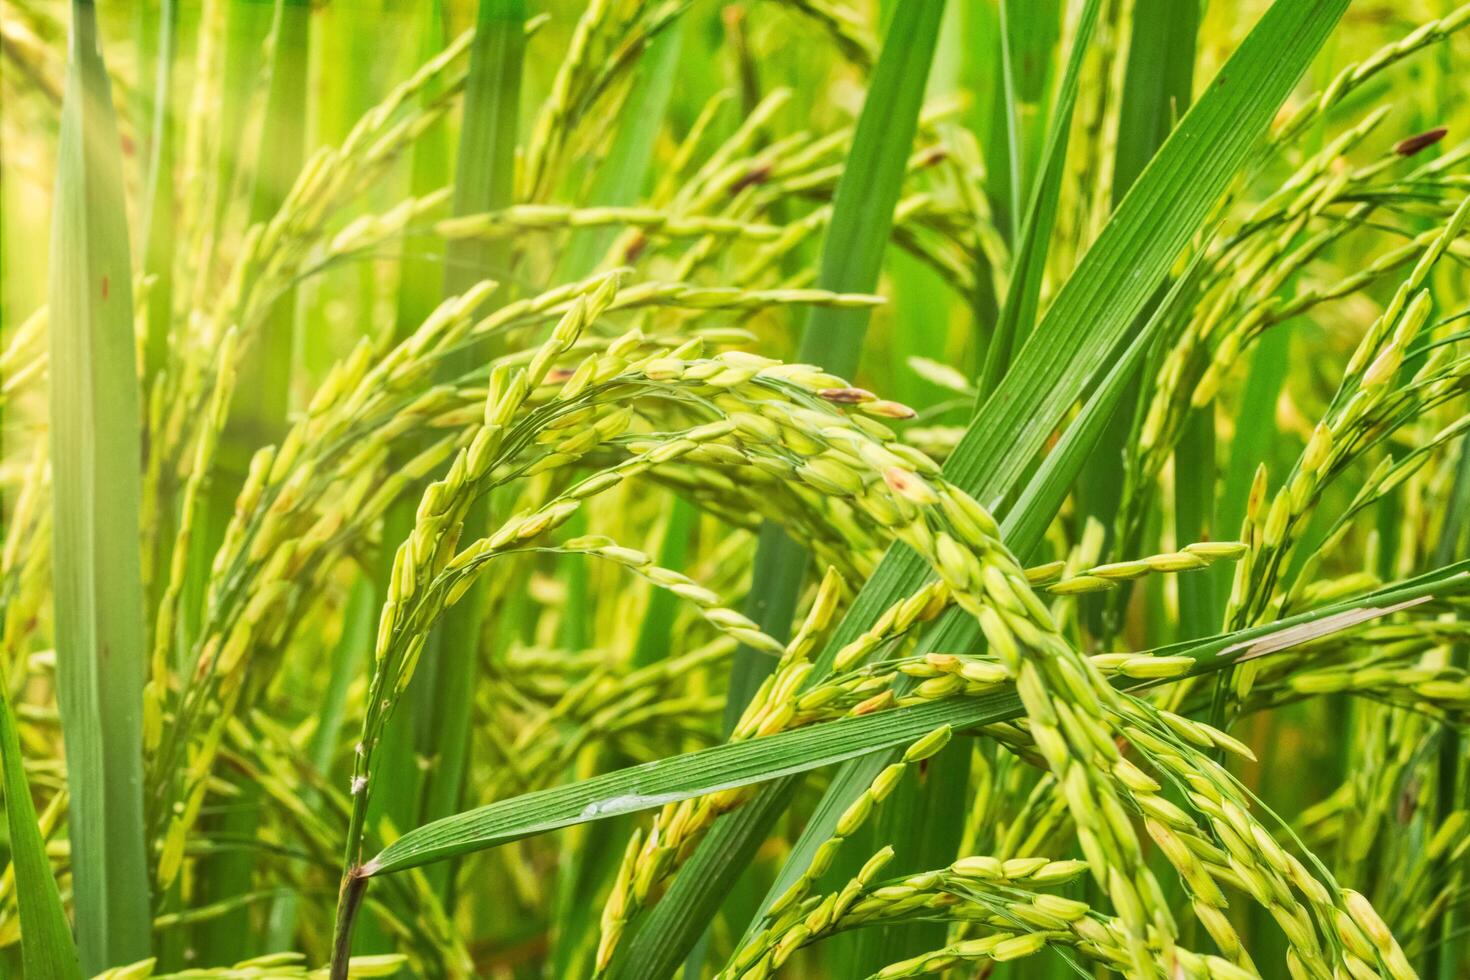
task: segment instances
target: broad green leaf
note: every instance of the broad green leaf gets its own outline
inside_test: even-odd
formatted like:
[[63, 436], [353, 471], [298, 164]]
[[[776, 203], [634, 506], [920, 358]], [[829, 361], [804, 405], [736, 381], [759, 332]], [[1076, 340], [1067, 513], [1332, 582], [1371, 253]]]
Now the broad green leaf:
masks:
[[[1024, 711], [1014, 693], [1001, 692], [972, 698], [956, 698], [823, 723], [758, 739], [725, 744], [497, 802], [409, 831], [363, 865], [362, 873], [369, 879], [562, 828], [660, 807], [672, 802], [792, 775], [907, 743], [945, 724], [960, 730], [1020, 717]], [[1282, 650], [1341, 631], [1420, 602], [1459, 595], [1470, 589], [1470, 564], [1459, 563], [1360, 597], [1269, 624], [1159, 649], [1156, 655], [1188, 656], [1196, 661], [1189, 675], [1207, 673], [1242, 660]], [[1142, 690], [1156, 681], [1130, 685], [1129, 690]]]
[[77, 927], [82, 965], [89, 973], [147, 958], [150, 942], [150, 900], [143, 815], [142, 694], [146, 662], [140, 558], [140, 404], [135, 365], [131, 276], [118, 129], [92, 3], [75, 0], [72, 9], [51, 246], [51, 454], [54, 478], [54, 593], [58, 693], [70, 793], [69, 824]]
[[[1462, 731], [1447, 725], [1441, 735], [1436, 769], [1435, 826], [1444, 826], [1464, 798], [1464, 784], [1461, 769], [1465, 744]], [[1462, 442], [1447, 514], [1434, 555], [1435, 561], [1448, 561], [1465, 552], [1464, 536], [1470, 521], [1470, 443]], [[1447, 910], [1440, 913], [1424, 956], [1421, 975], [1432, 980], [1447, 980], [1458, 967], [1456, 952], [1464, 937], [1454, 934], [1454, 916]], [[1430, 866], [1435, 895], [1450, 885], [1454, 862], [1443, 855]], [[1450, 652], [1450, 663], [1463, 670], [1470, 659], [1465, 644], [1459, 644]]]
[[[1191, 98], [1200, 10], [1198, 3], [1177, 3], [1170, 0], [1141, 0], [1134, 5], [1113, 175], [1114, 200], [1120, 199], [1165, 139]], [[1178, 545], [1209, 538], [1227, 537], [1234, 531], [1213, 528], [1213, 504], [1215, 481], [1215, 420], [1213, 403], [1195, 413], [1175, 450], [1175, 534]], [[1225, 569], [1221, 568], [1179, 578], [1180, 636], [1189, 637], [1206, 635], [1218, 626], [1215, 597]]]
[[[464, 114], [457, 157], [452, 213], [462, 215], [502, 209], [513, 201], [515, 148], [518, 126], [525, 33], [526, 5], [524, 0], [480, 0], [464, 100]], [[445, 295], [458, 295], [482, 279], [505, 277], [508, 271], [509, 240], [462, 239], [451, 243], [446, 256]], [[460, 367], [477, 367], [473, 354], [462, 354]]]
[[[1194, 541], [1230, 539], [1233, 532], [1213, 526], [1212, 514], [1216, 475], [1215, 402], [1211, 402], [1192, 412], [1174, 452], [1175, 539], [1179, 548]], [[1201, 571], [1200, 575], [1180, 577], [1178, 582], [1179, 598], [1179, 628], [1181, 637], [1206, 635], [1218, 627], [1221, 613], [1217, 601], [1226, 569], [1219, 567]]]
[[[512, 204], [525, 40], [526, 3], [522, 0], [481, 0], [472, 47], [456, 166], [453, 215], [499, 210]], [[434, 668], [436, 703], [431, 714], [423, 714], [428, 744], [422, 747], [425, 757], [440, 761], [425, 787], [423, 819], [452, 812], [459, 807], [469, 735], [469, 725], [485, 606], [483, 593], [478, 591], [445, 614], [434, 649], [440, 661]], [[451, 243], [445, 254], [444, 296], [460, 294], [482, 279], [508, 279], [511, 241], [464, 241]], [[479, 369], [487, 350], [471, 348], [455, 356], [446, 367], [449, 374]], [[483, 501], [466, 520], [466, 535], [483, 534], [488, 516]]]
[[1113, 173], [1113, 200], [1120, 201], [1165, 141], [1176, 120], [1184, 114], [1191, 98], [1201, 3], [1190, 0], [1134, 0], [1129, 41]]
[[1276, 406], [1288, 373], [1292, 327], [1286, 323], [1270, 328], [1253, 346], [1250, 364], [1237, 411], [1237, 417], [1253, 420], [1251, 425], [1238, 427], [1231, 442], [1219, 492], [1215, 525], [1222, 536], [1233, 537], [1239, 533], [1245, 516], [1250, 489], [1258, 464], [1270, 462], [1270, 448], [1278, 436], [1276, 424]]
[[[991, 186], [989, 192], [998, 229], [1012, 242], [1016, 242], [1039, 153], [1039, 134], [1046, 118], [1045, 103], [1052, 75], [1063, 6], [1060, 0], [1007, 0], [994, 4], [993, 49], [971, 55], [978, 59], [992, 59], [998, 67], [988, 127], [980, 133]], [[977, 28], [984, 23], [982, 16], [972, 22]]]

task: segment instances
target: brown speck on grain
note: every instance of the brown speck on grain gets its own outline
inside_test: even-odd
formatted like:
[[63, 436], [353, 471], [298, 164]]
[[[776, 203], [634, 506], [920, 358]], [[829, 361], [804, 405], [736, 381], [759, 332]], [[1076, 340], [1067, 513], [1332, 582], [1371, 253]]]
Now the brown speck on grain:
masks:
[[876, 396], [872, 392], [857, 387], [833, 388], [823, 389], [817, 393], [825, 400], [838, 404], [860, 404], [874, 400]]
[[640, 233], [633, 238], [624, 249], [624, 261], [628, 263], [633, 263], [639, 258], [646, 248], [649, 242], [647, 236]]
[[1417, 804], [1421, 783], [1417, 778], [1412, 778], [1405, 783], [1399, 796], [1396, 817], [1399, 824], [1407, 824], [1412, 820], [1417, 810]]
[[1405, 157], [1411, 156], [1440, 141], [1447, 135], [1447, 127], [1437, 127], [1422, 133], [1406, 138], [1395, 145], [1395, 152], [1399, 155]]
[[767, 162], [756, 165], [731, 184], [729, 193], [733, 196], [751, 186], [762, 183], [771, 175], [772, 165]]

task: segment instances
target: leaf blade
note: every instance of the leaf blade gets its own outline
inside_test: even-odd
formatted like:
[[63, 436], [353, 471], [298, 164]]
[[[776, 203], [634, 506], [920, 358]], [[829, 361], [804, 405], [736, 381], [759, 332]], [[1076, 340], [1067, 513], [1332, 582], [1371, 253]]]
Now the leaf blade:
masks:
[[20, 936], [23, 968], [27, 976], [52, 980], [80, 980], [82, 973], [77, 951], [37, 821], [37, 816], [25, 773], [14, 715], [4, 686], [0, 684], [0, 770], [16, 896], [21, 924]]
[[54, 581], [58, 691], [70, 793], [70, 833], [80, 958], [87, 973], [147, 958], [150, 943], [149, 890], [143, 813], [142, 694], [146, 663], [140, 548], [140, 409], [134, 353], [131, 275], [118, 132], [92, 4], [74, 0], [58, 165], [52, 245], [51, 318], [51, 439], [54, 480]]
[[[363, 865], [362, 876], [370, 879], [557, 829], [651, 809], [681, 800], [807, 771], [906, 743], [948, 723], [958, 730], [1019, 717], [1023, 712], [1019, 699], [1009, 692], [964, 699], [950, 699], [823, 723], [762, 738], [716, 746], [496, 802], [420, 827], [403, 835]], [[1161, 648], [1155, 654], [1195, 658], [1190, 675], [1218, 670], [1240, 660], [1279, 650], [1365, 622], [1427, 597], [1442, 598], [1470, 590], [1470, 562], [1462, 562], [1363, 596], [1269, 624]], [[1142, 689], [1158, 681], [1130, 685]]]

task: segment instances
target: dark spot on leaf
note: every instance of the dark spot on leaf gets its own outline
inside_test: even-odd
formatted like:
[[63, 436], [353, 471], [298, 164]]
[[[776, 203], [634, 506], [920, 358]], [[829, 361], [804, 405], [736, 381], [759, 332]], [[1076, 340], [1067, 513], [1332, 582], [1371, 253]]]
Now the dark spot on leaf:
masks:
[[110, 276], [104, 275], [101, 280], [101, 297], [104, 301], [108, 299], [110, 294]]

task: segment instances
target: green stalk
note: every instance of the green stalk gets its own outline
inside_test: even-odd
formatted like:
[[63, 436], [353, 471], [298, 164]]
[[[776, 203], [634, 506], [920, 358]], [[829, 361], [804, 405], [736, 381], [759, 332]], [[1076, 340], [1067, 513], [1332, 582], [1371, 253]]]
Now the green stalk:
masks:
[[[1072, 119], [1083, 60], [1092, 38], [1100, 5], [1096, 0], [1089, 0], [1081, 13], [1078, 28], [1058, 94], [1038, 172], [1030, 190], [1029, 202], [1014, 243], [1014, 259], [1004, 301], [992, 336], [978, 385], [982, 398], [994, 390], [1011, 363], [1013, 352], [1025, 339], [1034, 327], [1051, 235], [1054, 228]], [[1007, 91], [1014, 88], [1008, 71]]]
[[[515, 148], [518, 127], [526, 12], [525, 0], [481, 0], [465, 89], [463, 119], [457, 156], [453, 212], [457, 216], [505, 208], [513, 201]], [[504, 237], [491, 240], [458, 239], [447, 248], [444, 295], [458, 295], [484, 278], [504, 277], [509, 271], [512, 242]], [[484, 351], [459, 353], [455, 369], [474, 370], [483, 366]]]
[[[1134, 7], [1115, 155], [1112, 194], [1115, 207], [1124, 199], [1190, 103], [1200, 6], [1192, 0], [1137, 0]], [[1095, 518], [1107, 531], [1106, 556], [1115, 546], [1114, 531], [1121, 500], [1124, 449], [1133, 425], [1135, 396], [1129, 396], [1109, 427], [1078, 483], [1078, 519]], [[1095, 630], [1104, 630], [1103, 611], [1121, 604], [1123, 595], [1082, 604]], [[1135, 394], [1143, 380], [1135, 379], [1133, 385]]]
[[59, 150], [51, 261], [51, 454], [54, 478], [54, 587], [57, 681], [70, 794], [70, 836], [77, 932], [82, 965], [88, 974], [147, 958], [150, 946], [150, 895], [144, 830], [141, 707], [147, 661], [140, 559], [140, 399], [134, 357], [131, 273], [118, 130], [92, 2], [73, 0]]
[[1134, 5], [1113, 175], [1113, 198], [1116, 203], [1129, 190], [1190, 105], [1201, 4], [1198, 0], [1135, 0]]
[[[1009, 363], [1012, 346], [1027, 335], [1034, 324], [1048, 244], [1053, 230], [1082, 61], [1091, 41], [1100, 5], [1096, 0], [1089, 0], [1082, 10], [1035, 175], [1020, 228], [1009, 286], [987, 354], [979, 387], [983, 393], [993, 389]], [[957, 745], [930, 760], [921, 779], [905, 780], [894, 798], [860, 832], [860, 845], [851, 849], [853, 862], [860, 862], [890, 841], [908, 839], [888, 868], [897, 875], [942, 865], [953, 859], [964, 832], [964, 799], [968, 788], [971, 754], [969, 745]], [[844, 973], [867, 976], [887, 964], [942, 945], [945, 931], [937, 924], [911, 924], [863, 930], [841, 945], [852, 947], [852, 962], [844, 964]], [[850, 803], [858, 788], [838, 778], [836, 797]], [[1012, 64], [1006, 63], [1007, 90], [1013, 99], [1019, 97]], [[1051, 62], [1051, 52], [1028, 51], [1032, 62]], [[1020, 104], [1013, 102], [1009, 118], [1017, 118]], [[1019, 128], [1013, 133], [1012, 146], [1020, 147]], [[1035, 48], [1034, 26], [1026, 33]], [[1011, 31], [1007, 30], [1007, 50], [1011, 45]], [[1005, 7], [1002, 3], [1002, 22], [1006, 23]], [[856, 866], [843, 869], [855, 875]]]
[[[770, 636], [783, 641], [788, 637], [809, 564], [809, 557], [804, 548], [778, 525], [766, 521], [760, 526], [752, 568], [752, 585], [744, 607], [745, 614]], [[726, 734], [732, 731], [759, 686], [774, 666], [769, 656], [741, 645], [734, 654], [721, 731]]]
[[[402, 774], [396, 792], [373, 799], [368, 821], [375, 826], [386, 816], [397, 828], [415, 824], [423, 790], [422, 770], [416, 762], [426, 725], [418, 722], [434, 713], [438, 692], [431, 680], [435, 673], [427, 670], [404, 698], [403, 709], [387, 724], [382, 751], [382, 772]], [[354, 618], [344, 624], [343, 642], [350, 636], [357, 644], [350, 652], [337, 648], [353, 670], [373, 669], [370, 654], [381, 596], [387, 594], [394, 550], [412, 531], [416, 502], [405, 496], [390, 506], [382, 521], [382, 547], [370, 573], [353, 585], [353, 603], [347, 612]], [[413, 242], [401, 261], [394, 325], [394, 341], [406, 340], [444, 298], [444, 247], [427, 238]], [[419, 198], [451, 182], [450, 135], [443, 119], [413, 143], [409, 177], [409, 192]], [[424, 63], [445, 47], [445, 4], [433, 0], [422, 18], [415, 59]], [[357, 935], [358, 952], [387, 951], [391, 944], [375, 920], [367, 920]], [[448, 885], [448, 868], [436, 868], [435, 878], [443, 897]], [[429, 667], [437, 666], [438, 634], [429, 637]], [[433, 86], [419, 97], [424, 105], [442, 95]], [[411, 459], [414, 450], [403, 450], [396, 461]], [[333, 685], [334, 699], [348, 692]], [[361, 597], [367, 607], [355, 608]]]
[[[685, 33], [682, 18], [656, 36], [642, 59], [634, 85], [618, 115], [621, 121], [607, 154], [594, 175], [586, 198], [590, 206], [628, 206], [637, 202], [647, 182], [659, 133], [663, 130], [674, 88]], [[589, 970], [600, 913], [597, 899], [616, 874], [622, 855], [613, 835], [573, 832], [564, 836], [558, 865], [555, 921], [551, 976], [581, 976]], [[662, 659], [670, 649], [678, 598], [666, 590], [654, 589], [640, 626], [629, 667], [636, 669]], [[594, 272], [618, 234], [615, 227], [582, 229], [572, 234], [553, 277], [556, 282], [576, 281]], [[587, 594], [587, 563], [578, 561], [567, 566], [565, 583], [567, 591], [562, 640], [569, 651], [587, 647], [585, 611], [594, 607]], [[682, 498], [674, 496], [658, 559], [661, 567], [680, 570], [685, 566], [690, 534], [698, 519], [698, 510]], [[589, 758], [583, 764], [595, 765], [606, 760]], [[584, 533], [571, 526], [568, 534]], [[581, 514], [573, 520], [586, 525]]]
[[1250, 366], [1240, 398], [1237, 418], [1241, 420], [1230, 443], [1214, 525], [1223, 536], [1233, 537], [1239, 533], [1246, 515], [1249, 493], [1257, 466], [1271, 459], [1270, 449], [1278, 437], [1276, 422], [1276, 406], [1288, 372], [1291, 335], [1291, 325], [1282, 324], [1269, 329], [1253, 346]]
[[[990, 186], [989, 194], [997, 228], [1009, 241], [1016, 242], [1032, 183], [1033, 165], [1039, 154], [1037, 128], [1046, 117], [1043, 108], [1050, 81], [1062, 6], [1058, 0], [1035, 0], [1017, 5], [1014, 0], [1004, 0], [996, 5], [995, 23], [982, 33], [993, 31], [992, 48], [981, 60], [990, 59], [1000, 68], [993, 92], [989, 124], [981, 134]], [[976, 27], [985, 23], [977, 14]]]
[[[418, 681], [390, 724], [381, 751], [379, 791], [374, 796], [368, 818], [371, 827], [384, 817], [400, 830], [458, 809], [467, 757], [474, 683], [486, 605], [485, 585], [479, 582], [462, 601], [446, 613], [423, 653]], [[525, 0], [481, 0], [470, 52], [451, 213], [457, 216], [501, 209], [512, 203], [525, 30]], [[512, 241], [459, 239], [447, 245], [444, 261], [443, 296], [456, 296], [484, 279], [508, 280]], [[483, 343], [446, 358], [440, 378], [450, 381], [482, 368], [495, 350]], [[489, 514], [483, 500], [468, 514], [463, 531], [466, 541], [484, 534]], [[447, 903], [451, 895], [452, 869], [447, 866], [434, 870], [430, 883]], [[431, 770], [422, 771], [416, 757], [433, 760]], [[362, 943], [358, 949], [374, 949], [377, 943]], [[392, 555], [392, 545], [385, 548], [385, 558]]]
[[[957, 296], [969, 304], [977, 304], [978, 296], [961, 296], [944, 276], [907, 251], [897, 249], [888, 261], [893, 294], [890, 306], [888, 345], [892, 356], [892, 374], [874, 381], [903, 403], [920, 411], [949, 396], [908, 368], [909, 359], [916, 356], [935, 358], [950, 364], [973, 356], [973, 351], [953, 349], [952, 301]], [[960, 70], [964, 61], [965, 29], [963, 5], [951, 4], [946, 7], [927, 88], [927, 99], [953, 96], [961, 90]], [[988, 282], [990, 272], [982, 249], [975, 249], [978, 282]], [[886, 23], [897, 5], [896, 0], [885, 0], [880, 6]], [[993, 319], [976, 313], [975, 319], [987, 324]]]
[[[175, 128], [173, 117], [173, 64], [177, 48], [178, 12], [176, 0], [162, 0], [157, 11], [157, 26], [140, 24], [140, 35], [155, 36], [155, 91], [148, 109], [151, 122], [141, 240], [144, 250], [143, 273], [153, 278], [147, 297], [142, 390], [145, 400], [153, 390], [167, 362], [169, 337], [172, 320], [175, 240], [174, 154]], [[151, 573], [147, 580], [146, 609], [157, 609], [167, 583], [162, 570], [168, 568], [172, 554], [175, 504], [172, 486], [160, 487], [154, 517], [157, 526], [148, 557]]]
[[1018, 26], [1029, 25], [1035, 22], [1031, 17], [1012, 17], [1010, 0], [999, 0], [999, 23], [1000, 59], [1002, 78], [1000, 113], [1004, 123], [1004, 166], [1005, 212], [1013, 231], [1022, 211], [1023, 186], [1026, 182], [1021, 156], [1023, 139], [1019, 115], [1020, 101], [1017, 80], [1017, 63], [1022, 57], [1015, 34]]
[[[1250, 423], [1238, 426], [1229, 450], [1229, 460], [1223, 478], [1215, 525], [1223, 535], [1236, 535], [1241, 531], [1256, 467], [1269, 459], [1269, 450], [1276, 436], [1275, 407], [1288, 373], [1290, 341], [1289, 326], [1284, 324], [1270, 329], [1256, 342], [1237, 417]], [[1223, 727], [1227, 715], [1233, 672], [1227, 669], [1217, 677], [1207, 719], [1212, 724]], [[1217, 591], [1211, 602], [1212, 611], [1222, 608], [1230, 587], [1228, 579], [1216, 582]]]
[[[1216, 482], [1214, 402], [1192, 411], [1174, 454], [1175, 536], [1178, 547], [1193, 542], [1217, 539], [1221, 536], [1213, 526], [1214, 496]], [[1211, 568], [1197, 574], [1178, 577], [1179, 603], [1179, 635], [1181, 639], [1207, 635], [1220, 625], [1219, 598], [1222, 582], [1229, 580], [1218, 574], [1225, 569]]]
[[[362, 670], [363, 651], [370, 648], [376, 623], [376, 609], [373, 586], [368, 576], [360, 575], [352, 587], [344, 610], [342, 631], [330, 654], [330, 676], [322, 698], [322, 710], [309, 744], [309, 760], [314, 770], [325, 777], [330, 774], [332, 761], [338, 747], [346, 710], [347, 698], [352, 681]], [[301, 896], [293, 892], [281, 896], [271, 907], [267, 923], [265, 952], [287, 951], [293, 948]], [[316, 793], [308, 791], [305, 799], [308, 804], [317, 799]]]
[[[1136, 0], [1114, 166], [1115, 185], [1129, 187], [1167, 137], [1175, 120], [1186, 110], [1190, 98], [1200, 11], [1198, 3]], [[1213, 527], [1216, 479], [1214, 402], [1193, 412], [1174, 451], [1175, 534], [1178, 545], [1233, 534], [1233, 529]], [[1217, 569], [1179, 579], [1180, 638], [1208, 635], [1219, 623], [1217, 595], [1225, 578]]]
[[[262, 320], [258, 338], [242, 352], [234, 404], [220, 441], [219, 462], [210, 487], [207, 555], [213, 555], [234, 512], [234, 501], [248, 469], [249, 460], [261, 446], [280, 441], [287, 430], [295, 336], [296, 291], [290, 288], [274, 301]], [[279, 210], [304, 161], [307, 77], [311, 8], [308, 0], [275, 0], [270, 33], [272, 40], [270, 61], [263, 67], [268, 81], [262, 142], [251, 176], [247, 223], [252, 225], [269, 221]], [[203, 924], [196, 942], [202, 963], [228, 965], [246, 958], [254, 946], [249, 909], [239, 905]], [[257, 858], [248, 847], [226, 851], [208, 861], [205, 882], [211, 901], [227, 901], [250, 891]], [[260, 822], [259, 788], [247, 784], [219, 819], [220, 833], [249, 839]], [[242, 25], [253, 25], [253, 14], [240, 13]], [[248, 44], [254, 35], [231, 39], [231, 43]]]
[[[903, 0], [894, 8], [833, 203], [832, 217], [823, 248], [817, 287], [839, 291], [872, 292], [877, 284], [917, 125], [944, 11], [943, 0]], [[809, 562], [805, 548], [769, 521], [760, 529], [745, 613], [768, 634], [782, 641], [788, 636]], [[869, 311], [814, 308], [807, 315], [796, 360], [820, 365], [833, 372], [851, 378], [857, 369], [869, 318]], [[728, 734], [775, 663], [769, 656], [742, 646], [734, 654], [724, 716], [724, 732]]]
[[[426, 649], [428, 670], [406, 694], [402, 708], [388, 724], [383, 735], [382, 772], [402, 774], [403, 781], [392, 792], [375, 798], [368, 820], [374, 826], [386, 816], [398, 828], [416, 823], [424, 783], [414, 757], [421, 751], [422, 719], [431, 715], [438, 692], [431, 680], [437, 663], [438, 634], [433, 634]], [[444, 296], [445, 248], [427, 239], [410, 243], [401, 262], [394, 335], [396, 341], [405, 340], [429, 315]], [[410, 192], [419, 197], [447, 184], [452, 176], [448, 127], [441, 121], [417, 140], [411, 151]], [[381, 550], [370, 579], [361, 585], [374, 605], [386, 594], [395, 549], [412, 532], [416, 502], [407, 496], [391, 505], [382, 523]], [[425, 8], [416, 59], [424, 62], [444, 47], [446, 30], [444, 5], [436, 0]], [[359, 931], [359, 952], [386, 950], [388, 942], [372, 919]], [[372, 667], [362, 656], [371, 649], [376, 610], [366, 615], [367, 628], [362, 645], [354, 651], [354, 668]], [[426, 103], [440, 94], [430, 89], [420, 97]], [[447, 869], [440, 869], [441, 884], [447, 885]], [[403, 451], [400, 461], [413, 457], [413, 449]], [[346, 627], [357, 633], [355, 622]]]
[[[1446, 723], [1441, 729], [1436, 769], [1435, 822], [1432, 829], [1440, 828], [1463, 803], [1465, 796], [1462, 772], [1464, 760], [1464, 742], [1460, 729]], [[1434, 556], [1436, 562], [1446, 562], [1465, 552], [1464, 535], [1470, 516], [1470, 443], [1462, 443], [1458, 465], [1446, 515]], [[1458, 967], [1456, 955], [1459, 938], [1452, 928], [1455, 917], [1451, 907], [1441, 910], [1433, 926], [1423, 961], [1422, 975], [1430, 980], [1451, 980]], [[1430, 896], [1437, 895], [1451, 884], [1453, 867], [1442, 857], [1433, 868]], [[1470, 660], [1464, 643], [1451, 649], [1450, 665], [1464, 669]]]
[[[832, 217], [824, 244], [816, 287], [841, 292], [870, 292], [876, 287], [914, 136], [943, 11], [943, 0], [904, 0], [894, 12], [834, 198]], [[788, 633], [808, 558], [803, 548], [777, 528], [762, 527], [746, 613], [770, 634], [780, 638]], [[836, 374], [850, 378], [856, 372], [869, 319], [869, 310], [814, 307], [807, 315], [796, 360], [820, 365]], [[770, 657], [742, 647], [735, 654], [727, 699], [726, 730], [739, 715], [774, 664]]]
[[[158, 8], [155, 89], [149, 108], [150, 134], [143, 233], [141, 239], [144, 244], [144, 272], [154, 277], [148, 296], [144, 380], [145, 390], [152, 385], [165, 364], [172, 309], [174, 237], [174, 136], [172, 87], [173, 63], [177, 47], [178, 12], [176, 0], [163, 0]], [[155, 567], [162, 568], [167, 565], [160, 561]]]
[[[632, 820], [617, 821], [611, 833], [568, 831], [558, 864], [556, 909], [549, 975], [559, 977], [584, 976], [590, 971], [600, 913], [598, 899], [616, 873], [623, 857], [620, 843], [633, 828]], [[654, 588], [640, 626], [630, 665], [633, 670], [659, 661], [678, 646], [673, 631], [679, 600], [672, 592]], [[660, 567], [681, 570], [685, 564], [691, 532], [699, 517], [696, 507], [682, 498], [674, 497], [657, 560]], [[615, 765], [627, 762], [614, 756]]]
[[[513, 204], [515, 155], [519, 121], [525, 37], [525, 0], [481, 0], [470, 59], [456, 167], [453, 212], [456, 216], [500, 209]], [[483, 582], [446, 614], [439, 630], [434, 669], [437, 721], [426, 732], [425, 756], [437, 762], [428, 775], [419, 819], [431, 820], [459, 809], [468, 747], [471, 710], [486, 602]], [[450, 242], [445, 257], [444, 296], [458, 295], [484, 278], [509, 279], [513, 239]], [[458, 353], [445, 366], [446, 378], [481, 369], [493, 349], [488, 345]], [[488, 504], [483, 501], [466, 518], [465, 536], [485, 534]], [[441, 894], [447, 894], [448, 879], [436, 882]]]
[[[261, 0], [228, 0], [225, 18], [225, 33], [217, 133], [218, 137], [216, 167], [217, 194], [213, 219], [216, 230], [222, 228], [229, 215], [246, 148], [244, 142], [252, 95], [261, 76], [263, 51], [272, 26], [274, 4]], [[270, 133], [268, 126], [261, 132]]]

